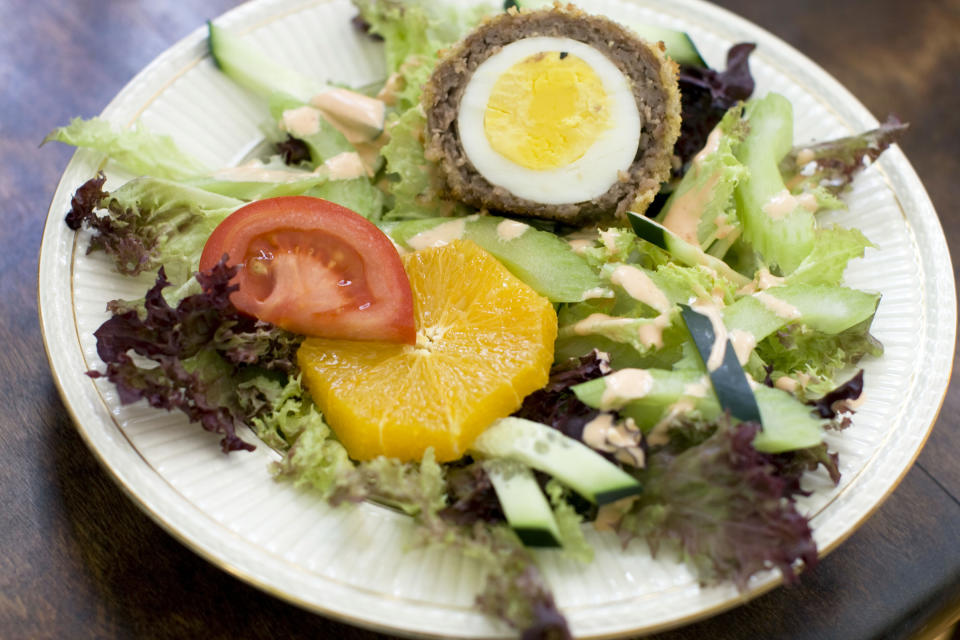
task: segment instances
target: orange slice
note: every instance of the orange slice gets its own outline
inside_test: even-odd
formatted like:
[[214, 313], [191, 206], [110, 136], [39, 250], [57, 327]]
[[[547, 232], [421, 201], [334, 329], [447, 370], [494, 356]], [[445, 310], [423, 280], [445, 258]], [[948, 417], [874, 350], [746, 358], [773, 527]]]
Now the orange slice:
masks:
[[417, 331], [416, 345], [309, 338], [300, 346], [298, 361], [310, 393], [352, 458], [365, 461], [379, 456], [418, 461], [430, 446], [440, 462], [459, 459], [477, 436], [495, 420], [516, 411], [525, 396], [547, 383], [557, 331], [557, 319], [552, 304], [506, 270], [496, 259], [471, 242], [458, 240], [442, 247], [427, 249], [402, 257], [413, 292]]

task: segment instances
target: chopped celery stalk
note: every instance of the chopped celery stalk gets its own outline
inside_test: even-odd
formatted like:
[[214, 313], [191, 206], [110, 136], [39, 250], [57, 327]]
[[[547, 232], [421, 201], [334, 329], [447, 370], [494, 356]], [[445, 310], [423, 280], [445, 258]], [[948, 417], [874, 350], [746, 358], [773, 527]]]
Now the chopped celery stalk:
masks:
[[490, 460], [483, 466], [490, 479], [508, 523], [525, 545], [536, 547], [561, 547], [561, 538], [558, 525], [548, 502], [532, 472], [524, 465], [506, 460]]
[[781, 160], [791, 150], [793, 123], [792, 106], [786, 98], [773, 92], [763, 98], [749, 102], [746, 109], [749, 132], [735, 153], [749, 171], [748, 176], [736, 186], [735, 195], [744, 238], [762, 257], [767, 265], [776, 265], [785, 276], [796, 269], [813, 248], [815, 233], [815, 221], [813, 212], [806, 202], [792, 195], [786, 187], [778, 166]]
[[636, 479], [586, 445], [565, 435], [546, 425], [515, 417], [507, 417], [497, 421], [477, 438], [472, 447], [472, 452], [488, 458], [504, 458], [517, 461], [551, 475], [587, 499], [601, 505], [639, 493], [642, 489]]
[[633, 228], [637, 235], [647, 241], [667, 251], [679, 261], [689, 266], [703, 266], [711, 269], [726, 278], [732, 283], [738, 286], [746, 286], [751, 280], [734, 270], [723, 261], [702, 251], [699, 246], [689, 243], [659, 223], [638, 213], [628, 211], [627, 214]]
[[756, 343], [791, 322], [799, 322], [817, 331], [833, 335], [840, 333], [872, 317], [879, 302], [879, 295], [841, 287], [802, 284], [788, 285], [774, 287], [750, 296], [744, 296], [723, 310], [723, 320], [729, 331], [738, 330], [749, 332]]
[[[617, 378], [603, 377], [581, 383], [572, 387], [575, 394], [580, 401], [591, 407], [603, 410], [623, 410], [635, 404], [649, 405], [663, 409], [683, 396], [697, 397], [705, 396], [708, 389], [708, 379], [702, 371], [691, 369], [668, 370], [664, 369], [622, 369], [628, 373], [617, 372], [610, 374]], [[634, 390], [641, 388], [642, 392], [629, 393], [631, 385], [612, 387], [608, 390], [608, 383], [618, 378], [628, 381], [632, 377], [640, 381], [635, 384]], [[616, 388], [626, 389], [625, 393], [617, 393]]]
[[393, 240], [409, 250], [417, 250], [456, 237], [471, 240], [493, 255], [512, 273], [540, 294], [554, 302], [574, 302], [584, 300], [586, 292], [601, 286], [601, 280], [582, 257], [574, 252], [568, 243], [550, 232], [539, 230], [527, 224], [495, 216], [469, 216], [464, 218], [433, 218], [386, 224], [381, 227]]

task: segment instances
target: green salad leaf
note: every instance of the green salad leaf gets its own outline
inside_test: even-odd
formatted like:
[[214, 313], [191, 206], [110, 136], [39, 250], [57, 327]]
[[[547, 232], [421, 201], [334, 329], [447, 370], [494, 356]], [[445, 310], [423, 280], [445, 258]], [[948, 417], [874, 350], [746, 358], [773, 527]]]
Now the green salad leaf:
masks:
[[96, 117], [88, 119], [74, 118], [69, 125], [55, 129], [42, 142], [55, 141], [77, 147], [92, 149], [103, 153], [124, 169], [136, 175], [146, 175], [163, 179], [178, 180], [195, 176], [208, 174], [210, 170], [199, 161], [182, 151], [170, 136], [156, 134], [148, 130], [138, 121], [134, 128], [117, 130], [109, 121]]

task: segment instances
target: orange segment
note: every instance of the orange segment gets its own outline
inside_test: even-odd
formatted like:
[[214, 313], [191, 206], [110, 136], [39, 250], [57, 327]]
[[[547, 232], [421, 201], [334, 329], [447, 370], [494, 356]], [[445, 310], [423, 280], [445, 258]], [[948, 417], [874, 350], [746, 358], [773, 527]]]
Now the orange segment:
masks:
[[459, 459], [477, 436], [495, 420], [516, 411], [525, 396], [546, 384], [557, 331], [557, 319], [552, 304], [506, 270], [496, 259], [471, 242], [457, 240], [445, 246], [420, 251], [403, 257], [413, 293], [417, 328], [417, 345], [409, 345], [312, 338], [305, 340], [297, 355], [307, 387], [333, 430], [355, 460], [368, 460], [381, 455], [406, 460], [419, 460], [428, 447], [433, 447], [438, 461]]

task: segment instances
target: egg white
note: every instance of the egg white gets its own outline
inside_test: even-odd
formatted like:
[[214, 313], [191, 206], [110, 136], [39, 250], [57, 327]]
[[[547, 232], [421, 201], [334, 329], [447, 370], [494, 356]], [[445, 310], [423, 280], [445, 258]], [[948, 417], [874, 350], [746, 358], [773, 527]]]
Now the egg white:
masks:
[[[480, 64], [469, 80], [462, 98], [457, 119], [457, 126], [464, 152], [477, 171], [491, 184], [504, 188], [516, 196], [539, 203], [557, 205], [588, 201], [603, 195], [619, 178], [619, 172], [628, 170], [634, 159], [639, 145], [642, 121], [628, 78], [603, 53], [584, 43], [569, 38], [547, 37], [530, 37], [512, 42]], [[609, 98], [612, 126], [601, 134], [580, 158], [565, 166], [547, 170], [534, 170], [517, 164], [491, 148], [484, 129], [484, 116], [495, 82], [510, 67], [537, 53], [563, 51], [580, 58], [589, 65], [600, 80]]]

